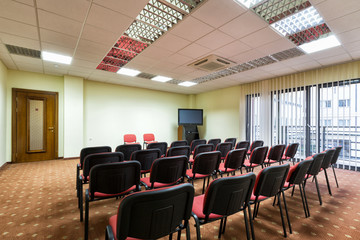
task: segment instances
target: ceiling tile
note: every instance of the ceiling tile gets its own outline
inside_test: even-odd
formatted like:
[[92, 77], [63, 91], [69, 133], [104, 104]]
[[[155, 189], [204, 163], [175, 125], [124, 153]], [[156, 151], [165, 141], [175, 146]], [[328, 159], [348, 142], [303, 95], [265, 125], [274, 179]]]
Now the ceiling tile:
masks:
[[210, 54], [211, 50], [198, 44], [194, 43], [186, 47], [178, 52], [179, 53], [183, 55], [187, 56], [194, 59], [195, 60], [200, 57], [207, 54]]
[[220, 56], [227, 58], [231, 58], [231, 57], [239, 54], [250, 50], [252, 48], [238, 40], [236, 40], [214, 51], [213, 53]]
[[0, 33], [0, 38], [3, 43], [13, 45], [31, 49], [40, 50], [40, 45], [38, 40], [35, 40], [27, 38], [17, 36], [3, 33]]
[[263, 55], [269, 55], [280, 52], [296, 47], [292, 42], [285, 38], [281, 38], [269, 43], [268, 43], [256, 48], [259, 51], [263, 53], [265, 54]]
[[117, 34], [119, 36], [128, 28], [133, 21], [133, 19], [120, 13], [114, 11], [110, 9], [94, 4], [91, 7], [86, 23], [97, 27]]
[[169, 33], [167, 33], [159, 38], [159, 39], [152, 44], [152, 46], [156, 46], [174, 52], [176, 52], [182, 49], [186, 46], [190, 44], [191, 42], [175, 35], [168, 32]]
[[360, 28], [359, 28], [345, 32], [336, 35], [339, 40], [340, 41], [342, 45], [346, 45], [344, 44], [354, 42], [360, 40]]
[[256, 48], [261, 46], [272, 42], [280, 39], [281, 37], [279, 34], [274, 31], [271, 27], [267, 27], [253, 33], [245, 37], [241, 38], [241, 41], [250, 46]]
[[42, 64], [35, 64], [19, 63], [21, 64], [17, 64], [19, 70], [24, 71], [34, 72], [43, 73], [43, 68]]
[[254, 60], [261, 57], [264, 57], [264, 54], [260, 52], [255, 49], [254, 49], [247, 51], [232, 57], [232, 60], [240, 64], [240, 63], [244, 63], [249, 61]]
[[358, 0], [348, 0], [344, 1], [334, 0], [327, 0], [316, 5], [316, 8], [320, 14], [324, 19], [327, 22], [334, 19], [344, 16], [345, 16], [359, 10], [360, 9], [360, 5]]
[[68, 73], [68, 75], [79, 77], [84, 78], [82, 79], [86, 79], [90, 76], [91, 72], [88, 71], [86, 72], [79, 71], [73, 70], [69, 70]]
[[320, 59], [327, 57], [330, 57], [338, 55], [345, 54], [346, 52], [342, 45], [337, 47], [335, 47], [321, 51], [310, 54], [309, 55], [311, 58], [315, 60]]
[[109, 48], [113, 46], [119, 38], [120, 37], [119, 34], [118, 34], [102, 29], [96, 27], [88, 24], [86, 24], [82, 33], [82, 34], [81, 38], [84, 39], [89, 40], [93, 42], [101, 43], [103, 45], [109, 46]]
[[34, 0], [13, 0], [16, 2], [25, 4], [30, 6], [34, 6]]
[[189, 64], [193, 59], [189, 57], [176, 53], [170, 56], [163, 60], [165, 61], [176, 64], [179, 66], [185, 64]]
[[85, 39], [81, 39], [79, 42], [77, 49], [77, 51], [85, 51], [89, 53], [94, 54], [98, 56], [103, 57], [108, 53], [112, 45], [108, 46], [101, 43], [98, 43], [90, 41]]
[[95, 4], [101, 5], [105, 7], [121, 13], [125, 15], [130, 17], [135, 18], [145, 6], [149, 1], [150, 0], [135, 0], [137, 1], [131, 0], [121, 0], [121, 4], [119, 4], [119, 0], [94, 0]]
[[359, 51], [360, 49], [360, 38], [359, 41], [357, 41], [349, 43], [343, 45], [347, 52], [349, 53], [353, 51]]
[[[39, 21], [39, 25], [42, 29], [43, 28], [61, 33], [67, 34], [73, 36], [78, 37], [80, 33], [82, 27], [82, 23], [76, 21], [68, 18], [64, 17], [51, 13], [44, 11], [40, 10], [38, 11]], [[56, 1], [54, 2], [58, 2], [60, 1]]]
[[320, 68], [321, 66], [318, 62], [314, 61], [309, 61], [304, 63], [293, 65], [292, 68], [296, 69], [298, 71], [312, 70], [313, 69]]
[[6, 0], [0, 1], [0, 15], [1, 17], [17, 21], [35, 26], [37, 25], [36, 22], [35, 8], [24, 4], [12, 1], [11, 1]]
[[187, 74], [195, 71], [195, 69], [191, 67], [187, 66], [181, 66], [177, 68], [172, 70], [174, 73], [181, 74]]
[[229, 43], [234, 41], [235, 39], [229, 36], [218, 30], [216, 30], [208, 34], [196, 41], [196, 43], [208, 48], [212, 50], [214, 50], [228, 44]]
[[3, 52], [0, 56], [1, 60], [5, 65], [8, 69], [17, 69], [17, 67], [11, 57], [10, 54], [3, 54]]
[[329, 57], [321, 58], [322, 59], [317, 59], [317, 62], [324, 66], [335, 64], [339, 62], [344, 62], [351, 61], [352, 59], [350, 55], [346, 53], [344, 54]]
[[170, 34], [171, 33], [178, 36], [188, 40], [190, 41], [194, 41], [200, 38], [210, 32], [214, 30], [214, 28], [191, 16], [189, 16], [185, 18], [185, 19], [181, 21], [170, 30]]
[[33, 26], [18, 22], [2, 18], [0, 18], [0, 32], [8, 34], [12, 34], [14, 35], [28, 38], [38, 40], [38, 37], [37, 28]]
[[17, 65], [23, 63], [37, 65], [42, 65], [42, 60], [37, 58], [28, 57], [19, 55], [11, 54], [11, 56], [13, 60]]
[[217, 28], [245, 12], [245, 9], [241, 7], [233, 1], [225, 0], [209, 0], [195, 10], [192, 16], [216, 28]]
[[145, 57], [147, 57], [160, 60], [163, 58], [167, 57], [173, 54], [174, 53], [170, 51], [165, 49], [160, 48], [156, 46], [151, 45], [145, 49], [141, 54], [142, 55]]
[[151, 57], [144, 56], [141, 54], [137, 56], [131, 61], [126, 66], [126, 67], [130, 67], [135, 69], [144, 71], [145, 70], [151, 67], [157, 63], [159, 61]]
[[82, 60], [83, 60], [98, 64], [96, 66], [101, 62], [105, 55], [94, 54], [89, 52], [90, 51], [85, 50], [81, 50], [77, 49], [75, 55], [74, 53], [74, 58], [76, 58]]
[[73, 48], [68, 48], [54, 44], [50, 43], [43, 42], [42, 45], [42, 50], [64, 55], [69, 56], [73, 56], [74, 50]]
[[[98, 63], [88, 61], [76, 58], [73, 58], [70, 69], [74, 68], [79, 68], [80, 70], [80, 68], [85, 70], [86, 68], [87, 70], [92, 69], [90, 70], [96, 69], [96, 68], [98, 65]], [[77, 70], [79, 69], [75, 69]]]
[[355, 51], [350, 53], [351, 57], [355, 60], [359, 60], [360, 58], [360, 51]]
[[45, 29], [40, 29], [40, 37], [42, 42], [45, 42], [68, 48], [73, 49], [76, 47], [77, 41], [78, 39], [74, 37], [64, 34], [52, 31]]
[[[327, 22], [331, 30], [336, 34], [349, 31], [358, 28], [360, 28], [360, 20], [359, 22], [360, 16], [360, 11], [358, 11], [356, 12]], [[359, 2], [358, 5], [360, 5]]]
[[249, 34], [264, 28], [267, 26], [266, 22], [261, 19], [256, 15], [250, 11], [247, 11], [247, 12], [234, 19], [228, 23], [219, 28], [221, 29], [220, 30], [229, 35], [237, 39], [245, 36]]
[[64, 0], [58, 1], [40, 0], [36, 0], [37, 6], [40, 10], [41, 9], [45, 10], [49, 12], [55, 13], [64, 17], [68, 18], [73, 19], [79, 22], [83, 22], [85, 19], [91, 1], [85, 0]]

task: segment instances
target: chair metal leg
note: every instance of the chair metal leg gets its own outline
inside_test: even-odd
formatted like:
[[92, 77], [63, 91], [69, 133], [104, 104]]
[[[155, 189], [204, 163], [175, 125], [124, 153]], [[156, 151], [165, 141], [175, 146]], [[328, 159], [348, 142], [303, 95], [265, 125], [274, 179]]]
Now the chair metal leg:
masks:
[[308, 217], [310, 217], [310, 213], [308, 204], [306, 195], [305, 186], [302, 184], [303, 193], [305, 202], [308, 215]]
[[205, 187], [206, 179], [207, 178], [204, 178], [203, 185], [202, 194], [204, 194]]
[[332, 167], [335, 179], [337, 187], [338, 189], [339, 187], [336, 174], [335, 171], [334, 165], [332, 165]]
[[190, 240], [190, 230], [188, 222], [186, 224], [186, 239], [189, 240]]
[[273, 202], [273, 204], [271, 205], [275, 206], [275, 202], [276, 202], [277, 195], [275, 195]]
[[195, 225], [196, 229], [197, 240], [201, 240], [200, 227], [200, 223], [198, 217], [194, 214], [192, 212], [192, 217], [193, 217], [195, 221]]
[[326, 169], [324, 169], [325, 176], [327, 184], [329, 194], [332, 196], [332, 194], [330, 186], [328, 177]]
[[89, 223], [89, 193], [87, 188], [85, 196], [85, 218], [84, 235], [84, 240], [88, 240], [88, 231], [89, 225], [88, 227]]
[[80, 222], [84, 221], [83, 220], [83, 185], [80, 181], [79, 188], [79, 196], [78, 201], [80, 212]]
[[226, 233], [225, 232], [226, 225], [227, 221], [227, 217], [225, 217], [223, 225], [222, 234]]
[[303, 190], [300, 184], [299, 185], [300, 193], [302, 202], [305, 215], [306, 219], [308, 216], [308, 215], [305, 202], [303, 194]]
[[318, 177], [314, 176], [316, 186], [319, 200], [320, 204], [321, 205], [322, 205], [322, 201], [320, 191], [318, 184], [317, 178]]
[[284, 233], [284, 237], [287, 237], [286, 228], [283, 215], [281, 203], [281, 195], [280, 197], [281, 192], [280, 192], [276, 195], [278, 195], [278, 200], [280, 212], [282, 224]]
[[282, 193], [284, 203], [285, 211], [288, 223], [289, 229], [290, 234], [292, 234], [292, 230], [289, 216], [287, 206], [285, 195], [283, 190]]
[[248, 225], [248, 220], [246, 211], [246, 207], [243, 211], [244, 216], [245, 226], [247, 238], [249, 240], [250, 238], [249, 228]]
[[221, 237], [223, 226], [224, 218], [221, 218], [219, 230], [218, 235], [219, 240]]
[[253, 225], [252, 216], [250, 204], [248, 204], [248, 207], [247, 205], [249, 215], [250, 227], [252, 239], [255, 240], [255, 234]]
[[292, 191], [291, 196], [293, 196], [295, 190], [295, 186], [296, 186], [294, 183]]
[[169, 240], [172, 240], [172, 237], [173, 233], [170, 233], [169, 236]]

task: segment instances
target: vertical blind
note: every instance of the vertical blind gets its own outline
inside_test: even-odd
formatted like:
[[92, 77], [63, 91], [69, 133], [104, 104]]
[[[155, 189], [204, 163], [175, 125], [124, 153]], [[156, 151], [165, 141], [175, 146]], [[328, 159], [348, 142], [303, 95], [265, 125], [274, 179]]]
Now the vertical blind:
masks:
[[[360, 127], [358, 127], [360, 116], [360, 78], [344, 79], [346, 77], [359, 76], [359, 64], [352, 68], [346, 65], [341, 69], [320, 69], [305, 73], [296, 74], [250, 84], [246, 95], [247, 115], [247, 138], [251, 141], [258, 139], [264, 140], [267, 145], [300, 143], [296, 158], [301, 160], [312, 154], [337, 146], [343, 147], [337, 163], [338, 167], [348, 169], [360, 171]], [[352, 70], [353, 74], [349, 74], [348, 70]], [[337, 78], [342, 80], [333, 80]]]

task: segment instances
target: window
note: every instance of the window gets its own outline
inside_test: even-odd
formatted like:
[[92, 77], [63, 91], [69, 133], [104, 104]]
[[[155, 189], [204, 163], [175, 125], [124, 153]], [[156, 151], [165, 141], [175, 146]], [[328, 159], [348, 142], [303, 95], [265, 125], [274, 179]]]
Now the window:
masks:
[[344, 119], [339, 119], [338, 121], [338, 125], [341, 126], [349, 126], [350, 124], [350, 120]]
[[341, 99], [343, 100], [339, 100], [339, 107], [349, 107], [350, 105], [350, 99]]
[[326, 100], [325, 103], [325, 107], [327, 108], [331, 108], [331, 100]]
[[328, 119], [324, 119], [323, 122], [323, 126], [331, 126], [332, 124], [332, 120]]

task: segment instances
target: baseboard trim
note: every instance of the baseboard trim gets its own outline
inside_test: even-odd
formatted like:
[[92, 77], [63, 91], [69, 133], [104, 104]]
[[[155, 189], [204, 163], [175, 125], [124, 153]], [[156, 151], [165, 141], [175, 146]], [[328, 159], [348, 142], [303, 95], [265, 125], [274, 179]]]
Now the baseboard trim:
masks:
[[63, 160], [72, 160], [80, 158], [78, 157], [70, 157], [66, 158], [62, 157]]

